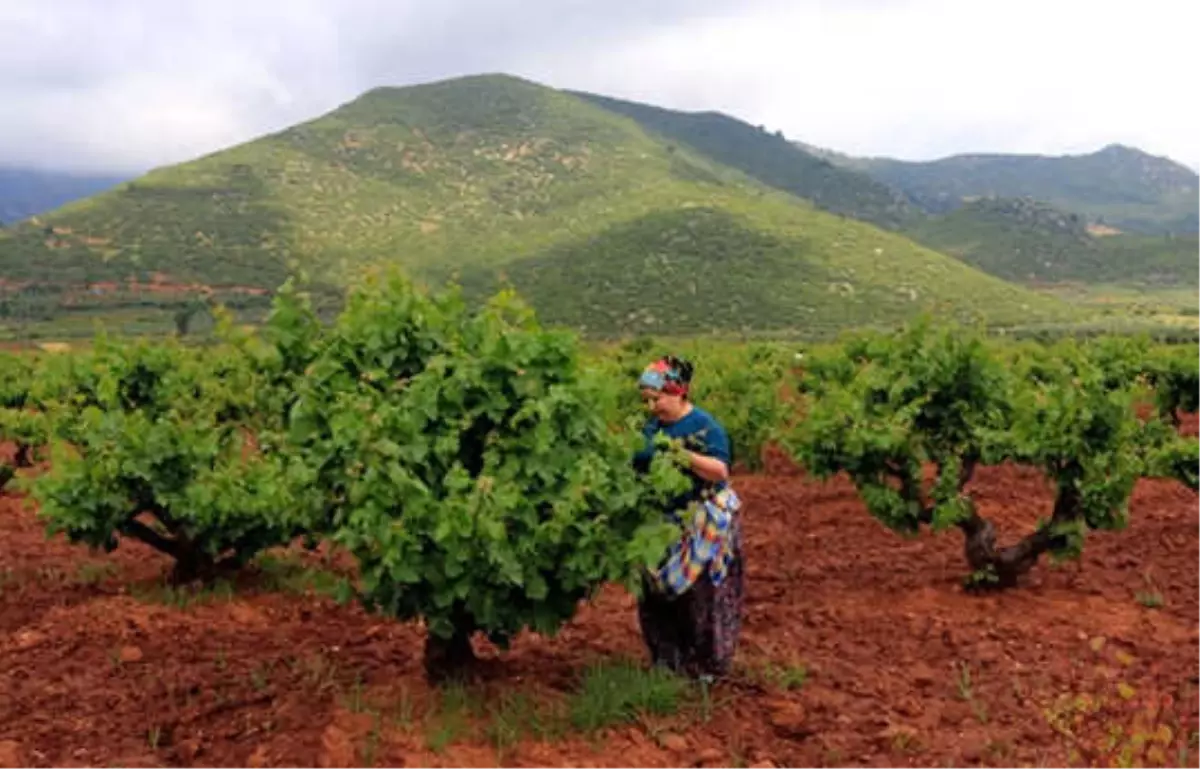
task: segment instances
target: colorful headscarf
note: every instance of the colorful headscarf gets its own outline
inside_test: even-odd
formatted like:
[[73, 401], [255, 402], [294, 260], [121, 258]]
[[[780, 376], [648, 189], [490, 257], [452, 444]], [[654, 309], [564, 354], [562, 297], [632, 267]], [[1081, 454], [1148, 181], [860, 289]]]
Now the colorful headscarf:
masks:
[[651, 364], [644, 370], [639, 379], [639, 386], [663, 392], [668, 395], [686, 396], [689, 388], [679, 369], [674, 366], [665, 358], [658, 360]]

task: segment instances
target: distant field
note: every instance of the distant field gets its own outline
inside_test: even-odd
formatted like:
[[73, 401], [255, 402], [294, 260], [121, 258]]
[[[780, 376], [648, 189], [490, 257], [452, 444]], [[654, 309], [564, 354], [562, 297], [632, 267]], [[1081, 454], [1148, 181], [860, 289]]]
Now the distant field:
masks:
[[1200, 326], [1200, 295], [1195, 288], [1152, 288], [1107, 284], [1091, 285], [1073, 284], [1042, 287], [1044, 292], [1096, 312], [1106, 318], [1127, 317], [1131, 319], [1169, 326], [1195, 328]]

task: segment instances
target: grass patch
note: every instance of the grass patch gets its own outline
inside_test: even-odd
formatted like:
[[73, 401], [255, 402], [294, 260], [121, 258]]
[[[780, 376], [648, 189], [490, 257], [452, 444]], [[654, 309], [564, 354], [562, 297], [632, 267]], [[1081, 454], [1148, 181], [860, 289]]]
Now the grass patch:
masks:
[[193, 586], [192, 585], [176, 586], [162, 580], [148, 584], [136, 584], [131, 587], [131, 596], [144, 603], [158, 604], [181, 609], [223, 601], [227, 602], [232, 600], [236, 593], [234, 583], [226, 579], [220, 579], [210, 584]]
[[[586, 669], [577, 688], [564, 701], [554, 697], [549, 699], [519, 690], [503, 690], [487, 702], [475, 691], [460, 682], [450, 682], [439, 690], [437, 704], [423, 719], [425, 743], [430, 751], [440, 755], [450, 744], [469, 738], [482, 738], [492, 745], [500, 762], [505, 761], [519, 742], [526, 738], [542, 741], [558, 740], [572, 729], [592, 734], [608, 726], [634, 722], [645, 716], [668, 715], [678, 712], [689, 696], [690, 686], [686, 679], [659, 669], [646, 670], [629, 661], [599, 663]], [[413, 703], [407, 692], [403, 692], [393, 708], [392, 719], [397, 726], [409, 730], [414, 722]]]
[[1152, 570], [1148, 569], [1142, 573], [1142, 580], [1144, 584], [1143, 589], [1135, 594], [1135, 600], [1144, 607], [1151, 609], [1157, 609], [1162, 608], [1165, 604], [1165, 600], [1155, 580]]
[[760, 675], [767, 684], [784, 691], [795, 691], [800, 689], [807, 683], [809, 673], [806, 666], [802, 664], [786, 664], [768, 663], [761, 668]]
[[322, 653], [314, 653], [302, 659], [295, 659], [292, 663], [292, 671], [299, 675], [303, 686], [307, 690], [317, 695], [323, 694], [336, 688], [337, 684], [338, 667], [336, 662]]
[[441, 689], [439, 705], [426, 729], [426, 742], [428, 749], [435, 753], [442, 753], [448, 745], [464, 737], [469, 731], [469, 714], [479, 708], [473, 701], [468, 689], [461, 682], [451, 682]]
[[361, 671], [357, 671], [349, 693], [344, 698], [344, 705], [350, 712], [357, 713], [363, 713], [370, 710], [369, 704], [365, 695], [364, 681]]
[[642, 715], [670, 715], [678, 710], [689, 685], [685, 679], [658, 668], [644, 669], [628, 661], [600, 663], [589, 667], [584, 674], [580, 690], [571, 697], [568, 706], [569, 720], [574, 727], [586, 732], [592, 732], [611, 725], [632, 722]]
[[256, 692], [261, 692], [265, 691], [270, 682], [270, 667], [269, 663], [265, 663], [257, 666], [251, 671], [250, 676], [252, 685]]
[[0, 569], [0, 593], [10, 588], [16, 588], [18, 585], [18, 579], [15, 571], [11, 568]]
[[1139, 604], [1146, 608], [1155, 609], [1161, 608], [1165, 605], [1165, 601], [1161, 593], [1154, 591], [1143, 591], [1137, 593], [1135, 598]]
[[257, 559], [257, 566], [262, 576], [263, 585], [267, 590], [301, 595], [312, 593], [336, 598], [342, 578], [331, 572], [304, 564], [292, 558], [264, 554]]
[[[344, 580], [336, 574], [319, 568], [311, 567], [290, 559], [264, 555], [258, 559], [257, 565], [261, 575], [260, 587], [268, 591], [303, 595], [312, 593], [336, 598]], [[182, 585], [173, 585], [165, 579], [132, 585], [130, 593], [136, 600], [183, 609], [193, 606], [232, 600], [238, 592], [238, 583], [232, 578], [222, 577], [210, 583]], [[116, 573], [116, 567], [110, 564], [84, 564], [79, 567], [78, 581], [84, 584], [94, 584]]]
[[[352, 677], [327, 655], [319, 652], [280, 660], [280, 667], [265, 663], [246, 672], [254, 689], [261, 692], [280, 682], [274, 674], [290, 668], [292, 680], [310, 697], [332, 696], [350, 712], [370, 714], [374, 719], [372, 730], [359, 745], [357, 759], [366, 767], [376, 761], [380, 736], [386, 725], [413, 735], [422, 734], [427, 750], [442, 755], [450, 745], [467, 740], [484, 740], [494, 748], [499, 762], [507, 761], [522, 740], [555, 741], [574, 730], [591, 735], [607, 727], [642, 721], [647, 717], [681, 715], [707, 720], [728, 709], [728, 703], [711, 696], [711, 689], [703, 683], [696, 687], [687, 679], [661, 669], [646, 669], [632, 661], [607, 661], [588, 666], [570, 693], [506, 689], [485, 696], [481, 690], [456, 680], [432, 691], [433, 701], [424, 708], [408, 689], [401, 688], [386, 703], [368, 695], [362, 674]], [[223, 673], [228, 666], [224, 649], [218, 649], [213, 661], [216, 671]], [[646, 724], [647, 731], [654, 732], [653, 724]]]
[[756, 685], [785, 692], [798, 691], [807, 683], [810, 674], [806, 664], [793, 659], [787, 662], [780, 662], [767, 657], [736, 663], [738, 675]]
[[382, 728], [382, 720], [380, 714], [376, 713], [374, 715], [372, 726], [366, 737], [359, 756], [361, 765], [365, 767], [374, 767], [378, 746], [381, 738]]
[[411, 730], [414, 721], [415, 705], [411, 694], [407, 688], [401, 690], [398, 698], [394, 704], [392, 710], [392, 719], [395, 726], [405, 731]]
[[526, 693], [505, 691], [497, 702], [489, 708], [489, 720], [485, 733], [497, 752], [498, 760], [503, 761], [524, 735], [541, 740], [550, 740], [561, 736], [565, 728], [565, 722], [561, 713], [548, 703], [539, 703]]
[[958, 667], [956, 682], [960, 699], [968, 703], [979, 722], [985, 725], [988, 721], [988, 713], [986, 705], [975, 697], [974, 688], [970, 666], [967, 662], [962, 662]]
[[77, 583], [84, 586], [93, 586], [101, 583], [107, 579], [116, 575], [119, 571], [115, 564], [107, 562], [100, 563], [83, 563], [78, 566], [76, 576]]

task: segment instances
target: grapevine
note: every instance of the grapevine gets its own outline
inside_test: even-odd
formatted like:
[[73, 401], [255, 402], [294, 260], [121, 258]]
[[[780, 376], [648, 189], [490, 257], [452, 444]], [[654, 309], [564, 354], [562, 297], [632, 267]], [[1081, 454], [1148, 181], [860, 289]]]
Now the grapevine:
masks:
[[50, 369], [44, 362], [30, 356], [0, 355], [0, 443], [10, 442], [14, 445], [11, 462], [0, 461], [0, 490], [3, 490], [18, 470], [32, 466], [37, 458], [35, 453], [49, 441], [50, 423], [47, 416], [39, 406], [39, 392], [45, 390]]
[[578, 602], [604, 581], [633, 583], [639, 569], [653, 565], [674, 533], [658, 513], [668, 495], [683, 488], [684, 476], [664, 461], [645, 479], [635, 474], [629, 462], [638, 438], [635, 430], [611, 430], [619, 397], [610, 382], [583, 371], [573, 336], [541, 329], [522, 305], [502, 294], [480, 312], [470, 312], [455, 292], [428, 295], [397, 274], [374, 279], [354, 293], [298, 388], [298, 399], [291, 415], [290, 450], [318, 480], [323, 527], [359, 561], [361, 583], [357, 593], [366, 607], [401, 618], [423, 618], [429, 631], [425, 663], [433, 679], [455, 672], [472, 659], [470, 636], [478, 630], [502, 646], [523, 627], [550, 634], [573, 615]]
[[285, 543], [304, 528], [295, 495], [306, 480], [288, 476], [304, 469], [257, 451], [253, 434], [245, 425], [262, 384], [242, 359], [214, 350], [195, 351], [172, 344], [120, 344], [101, 339], [92, 355], [74, 373], [74, 379], [47, 408], [54, 418], [51, 470], [29, 484], [50, 533], [65, 533], [69, 540], [112, 551], [123, 537], [132, 537], [174, 558], [176, 582], [210, 577], [220, 570], [240, 566], [264, 548]]
[[[1132, 406], [1136, 391], [1124, 374], [1115, 378], [1072, 342], [1019, 356], [1016, 367], [996, 356], [980, 334], [952, 327], [934, 328], [926, 321], [894, 335], [870, 334], [851, 340], [830, 355], [812, 362], [801, 386], [808, 410], [791, 440], [797, 461], [822, 478], [844, 471], [856, 485], [869, 511], [893, 530], [913, 534], [924, 524], [939, 530], [956, 526], [962, 531], [972, 584], [1010, 587], [1047, 552], [1063, 558], [1078, 554], [1085, 530], [1121, 528], [1127, 521], [1126, 506], [1135, 480], [1146, 472], [1138, 424]], [[1011, 461], [1038, 467], [1057, 487], [1052, 513], [1034, 532], [1010, 547], [998, 547], [994, 523], [981, 516], [966, 489], [978, 465]], [[935, 471], [931, 484], [923, 476], [927, 465]]]

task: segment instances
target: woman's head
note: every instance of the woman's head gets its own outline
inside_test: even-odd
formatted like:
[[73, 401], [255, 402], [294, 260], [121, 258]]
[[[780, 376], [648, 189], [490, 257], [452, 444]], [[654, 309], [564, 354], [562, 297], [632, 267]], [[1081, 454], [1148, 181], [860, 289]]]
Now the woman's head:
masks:
[[689, 408], [689, 391], [694, 367], [689, 361], [672, 356], [667, 356], [656, 361], [646, 368], [639, 379], [639, 384], [643, 401], [648, 411], [660, 419], [666, 421], [674, 421], [686, 414]]

